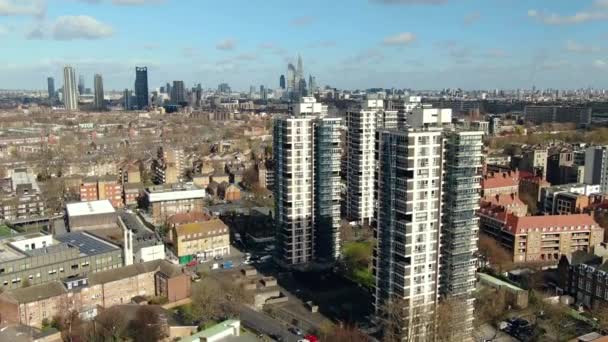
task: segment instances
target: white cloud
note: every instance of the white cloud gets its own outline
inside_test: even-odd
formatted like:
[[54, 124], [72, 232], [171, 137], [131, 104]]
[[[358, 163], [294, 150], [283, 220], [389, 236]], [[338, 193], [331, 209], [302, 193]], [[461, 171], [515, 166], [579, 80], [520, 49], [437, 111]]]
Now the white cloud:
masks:
[[219, 42], [216, 46], [217, 49], [226, 51], [228, 50], [232, 50], [236, 48], [236, 42], [234, 39], [228, 38]]
[[608, 61], [604, 60], [603, 60], [598, 59], [593, 62], [593, 66], [599, 69], [604, 69], [608, 70]]
[[601, 50], [601, 48], [599, 47], [588, 45], [581, 44], [573, 40], [568, 40], [565, 45], [565, 50], [569, 52], [581, 52], [586, 53], [597, 52]]
[[386, 45], [398, 46], [399, 45], [408, 45], [414, 41], [415, 41], [416, 37], [413, 33], [409, 32], [404, 32], [388, 37], [386, 37], [382, 42]]
[[573, 15], [562, 15], [554, 13], [546, 13], [536, 10], [532, 9], [527, 12], [528, 17], [532, 18], [544, 24], [549, 25], [569, 25], [585, 23], [595, 21], [601, 21], [608, 20], [608, 11], [582, 11], [578, 12]]
[[46, 12], [46, 3], [42, 0], [0, 0], [0, 16], [44, 16]]
[[448, 0], [370, 0], [370, 2], [382, 4], [393, 5], [407, 5], [420, 4], [433, 5], [444, 4], [448, 2]]
[[37, 26], [33, 28], [26, 34], [26, 38], [31, 39], [46, 39], [63, 40], [63, 41], [84, 39], [85, 40], [92, 40], [110, 37], [114, 32], [112, 27], [99, 21], [92, 17], [84, 15], [78, 16], [64, 16], [58, 17], [53, 23], [41, 23]]

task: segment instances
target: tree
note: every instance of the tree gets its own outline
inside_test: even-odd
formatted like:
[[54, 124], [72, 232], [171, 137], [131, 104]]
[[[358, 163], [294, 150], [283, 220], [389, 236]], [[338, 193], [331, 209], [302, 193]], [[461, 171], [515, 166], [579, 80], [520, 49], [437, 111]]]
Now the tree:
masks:
[[135, 320], [131, 322], [130, 336], [136, 342], [158, 341], [165, 337], [164, 326], [157, 311], [151, 306], [145, 305], [138, 308], [135, 314]]
[[81, 320], [77, 311], [73, 310], [71, 311], [65, 312], [54, 317], [51, 326], [55, 328], [61, 332], [64, 340], [70, 342], [74, 341], [76, 328], [82, 324], [82, 320]]
[[210, 281], [205, 281], [203, 282], [195, 283], [192, 289], [192, 316], [201, 318], [204, 321], [212, 320], [218, 317], [222, 314], [221, 301], [222, 291], [220, 286], [216, 282]]
[[602, 332], [604, 332], [608, 331], [608, 305], [604, 304], [600, 304], [600, 305], [590, 312], [595, 319], [597, 324], [597, 328]]
[[569, 318], [568, 309], [567, 305], [559, 304], [549, 304], [545, 306], [544, 313], [545, 318], [544, 325], [547, 332], [543, 335], [551, 341], [559, 342], [568, 341], [572, 338], [575, 331], [574, 325]]
[[370, 339], [362, 332], [354, 326], [346, 325], [337, 325], [330, 329], [326, 332], [320, 333], [320, 341], [345, 342], [365, 342]]
[[506, 295], [505, 291], [501, 289], [497, 290], [486, 288], [484, 288], [476, 292], [475, 297], [476, 297], [475, 306], [475, 316], [474, 325], [478, 327], [487, 324], [494, 326], [503, 318], [507, 308]]
[[485, 234], [480, 234], [479, 236], [478, 245], [479, 253], [483, 255], [487, 258], [489, 262], [491, 267], [495, 268], [499, 272], [504, 272], [510, 270], [513, 266], [513, 260], [511, 254], [493, 238]]
[[536, 198], [530, 194], [528, 193], [523, 192], [519, 194], [520, 199], [528, 206], [528, 213], [532, 215], [536, 215], [538, 212], [538, 202]]
[[104, 340], [118, 341], [124, 334], [129, 323], [121, 313], [119, 307], [112, 307], [103, 311], [96, 317], [94, 322], [95, 326], [96, 335], [100, 337]]

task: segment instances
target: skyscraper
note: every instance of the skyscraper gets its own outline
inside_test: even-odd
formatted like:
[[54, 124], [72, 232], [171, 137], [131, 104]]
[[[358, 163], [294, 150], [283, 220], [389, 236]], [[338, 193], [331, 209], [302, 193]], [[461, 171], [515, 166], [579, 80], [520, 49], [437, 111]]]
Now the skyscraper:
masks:
[[267, 100], [267, 91], [264, 85], [260, 85], [260, 98], [263, 100]]
[[277, 245], [276, 259], [278, 263], [286, 267], [306, 267], [314, 263], [332, 263], [339, 256], [340, 194], [340, 179], [339, 175], [340, 161], [340, 118], [327, 116], [327, 106], [317, 103], [315, 99], [305, 97], [293, 107], [291, 114], [274, 118], [273, 150], [275, 163], [275, 180], [274, 193], [276, 213]]
[[298, 82], [304, 78], [303, 74], [304, 76], [303, 64], [302, 60], [301, 55], [298, 55], [297, 64], [296, 74], [296, 78], [297, 82]]
[[[376, 289], [375, 302], [376, 314], [385, 321], [393, 319], [386, 316], [386, 306], [396, 305], [404, 309], [402, 320], [398, 325], [404, 335], [400, 337], [406, 341], [433, 340], [440, 293], [456, 300], [458, 306], [454, 310], [454, 317], [440, 324], [450, 326], [450, 338], [455, 341], [466, 341], [472, 329], [473, 300], [470, 296], [475, 282], [474, 257], [478, 228], [478, 224], [474, 216], [479, 201], [479, 171], [481, 164], [481, 132], [458, 132], [446, 129], [451, 121], [451, 110], [424, 107], [413, 109], [407, 128], [398, 130], [379, 130], [377, 134], [377, 159], [375, 233], [378, 240], [375, 253], [374, 266], [376, 277]], [[442, 268], [438, 268], [441, 259]]]
[[593, 146], [586, 149], [585, 153], [584, 172], [584, 182], [591, 185], [600, 184], [602, 193], [608, 193], [608, 146]]
[[142, 110], [148, 107], [149, 103], [148, 78], [147, 67], [136, 67], [135, 93], [136, 100], [135, 101], [135, 105], [137, 109]]
[[286, 89], [286, 82], [285, 75], [281, 75], [280, 77], [279, 84], [280, 88], [282, 89]]
[[47, 80], [48, 94], [50, 102], [52, 103], [52, 102], [55, 97], [55, 89], [54, 78], [52, 77], [48, 77]]
[[97, 110], [101, 110], [105, 108], [104, 97], [103, 83], [102, 76], [99, 74], [95, 74], [94, 77], [94, 105]]
[[316, 91], [316, 78], [311, 75], [309, 75], [308, 90], [308, 94], [309, 96], [313, 96], [315, 91]]
[[182, 81], [173, 81], [172, 91], [171, 96], [171, 102], [174, 104], [179, 104], [185, 102], [185, 89], [184, 82]]
[[384, 111], [383, 100], [369, 100], [363, 100], [359, 107], [350, 108], [347, 112], [346, 119], [347, 171], [346, 169], [347, 181], [346, 212], [349, 219], [363, 225], [370, 224], [374, 211], [374, 184], [375, 162], [374, 156], [375, 146], [375, 129], [389, 129], [396, 128], [396, 121], [397, 111]]
[[131, 92], [129, 89], [125, 89], [123, 92], [123, 108], [126, 110], [130, 110], [132, 107], [131, 97], [132, 98]]
[[483, 131], [449, 131], [444, 133], [445, 159], [444, 168], [441, 240], [441, 259], [440, 295], [444, 298], [449, 298], [453, 307], [446, 311], [451, 312], [454, 317], [444, 317], [450, 320], [441, 324], [450, 324], [447, 335], [451, 341], [468, 341], [472, 339], [474, 302], [473, 293], [475, 289], [477, 238], [479, 226], [479, 219], [475, 213], [479, 208], [483, 141]]
[[78, 110], [78, 96], [76, 82], [76, 78], [74, 69], [70, 66], [64, 66], [64, 73], [63, 100], [65, 108], [69, 111], [73, 111]]
[[172, 93], [172, 88], [170, 83], [168, 82], [167, 81], [166, 88], [166, 92], [170, 97]]
[[296, 72], [295, 68], [293, 64], [289, 63], [288, 65], [287, 76], [287, 88], [289, 92], [294, 92], [296, 89]]
[[85, 84], [84, 77], [83, 75], [79, 75], [78, 84], [78, 92], [80, 95], [84, 95], [85, 93]]

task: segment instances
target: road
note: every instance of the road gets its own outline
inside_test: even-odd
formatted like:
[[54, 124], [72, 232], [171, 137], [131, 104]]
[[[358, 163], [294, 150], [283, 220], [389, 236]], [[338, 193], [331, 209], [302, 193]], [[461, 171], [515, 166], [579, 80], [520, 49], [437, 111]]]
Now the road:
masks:
[[243, 305], [239, 310], [241, 322], [245, 326], [266, 335], [277, 335], [282, 337], [285, 342], [296, 342], [303, 338], [289, 332], [285, 326], [280, 322], [260, 312], [255, 311]]

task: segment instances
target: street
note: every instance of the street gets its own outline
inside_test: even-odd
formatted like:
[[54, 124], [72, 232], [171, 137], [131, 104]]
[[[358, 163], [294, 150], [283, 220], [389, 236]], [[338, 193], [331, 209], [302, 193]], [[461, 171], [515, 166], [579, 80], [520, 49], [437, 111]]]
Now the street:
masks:
[[266, 335], [272, 335], [281, 336], [285, 342], [296, 342], [304, 337], [300, 337], [289, 332], [285, 326], [280, 322], [272, 318], [261, 312], [257, 312], [245, 306], [241, 306], [239, 310], [241, 322], [244, 326]]

